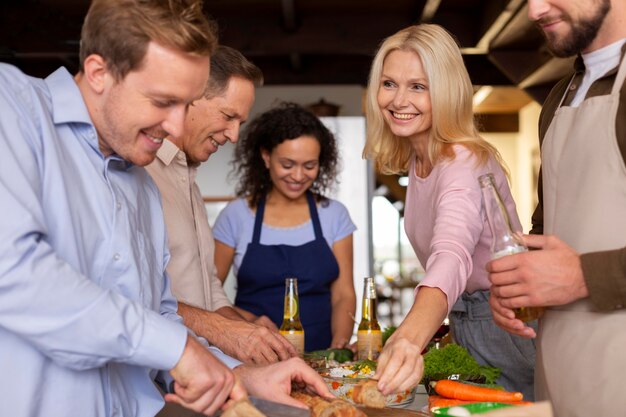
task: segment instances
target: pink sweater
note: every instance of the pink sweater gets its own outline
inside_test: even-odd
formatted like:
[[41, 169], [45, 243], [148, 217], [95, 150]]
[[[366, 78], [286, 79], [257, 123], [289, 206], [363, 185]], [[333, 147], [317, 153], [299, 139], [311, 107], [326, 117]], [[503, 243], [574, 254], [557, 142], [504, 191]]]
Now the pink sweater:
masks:
[[416, 294], [421, 286], [440, 288], [447, 296], [449, 313], [461, 293], [489, 289], [490, 285], [485, 267], [486, 263], [491, 259], [491, 234], [484, 209], [478, 177], [483, 174], [493, 172], [498, 190], [508, 210], [513, 228], [518, 231], [522, 229], [505, 174], [493, 157], [484, 165], [476, 166], [477, 161], [473, 154], [462, 145], [454, 145], [455, 159], [437, 163], [428, 177], [420, 178], [415, 175], [414, 158], [410, 165], [405, 211], [405, 231], [419, 260], [425, 269], [425, 276], [416, 289]]

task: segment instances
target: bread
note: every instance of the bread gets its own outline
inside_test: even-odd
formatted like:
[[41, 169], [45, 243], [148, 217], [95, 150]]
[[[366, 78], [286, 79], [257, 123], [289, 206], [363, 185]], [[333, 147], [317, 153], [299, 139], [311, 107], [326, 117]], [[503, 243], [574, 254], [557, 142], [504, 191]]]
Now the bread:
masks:
[[384, 408], [386, 404], [386, 398], [377, 388], [377, 380], [366, 380], [358, 383], [353, 389], [352, 399], [357, 404], [362, 404], [369, 407], [376, 408]]
[[302, 402], [310, 408], [311, 412], [311, 417], [367, 417], [364, 413], [348, 402], [339, 399], [331, 400], [326, 400], [316, 395], [312, 395], [301, 391], [292, 392], [292, 397]]
[[221, 414], [221, 417], [266, 417], [266, 415], [260, 411], [247, 399], [243, 399], [235, 402], [227, 409]]

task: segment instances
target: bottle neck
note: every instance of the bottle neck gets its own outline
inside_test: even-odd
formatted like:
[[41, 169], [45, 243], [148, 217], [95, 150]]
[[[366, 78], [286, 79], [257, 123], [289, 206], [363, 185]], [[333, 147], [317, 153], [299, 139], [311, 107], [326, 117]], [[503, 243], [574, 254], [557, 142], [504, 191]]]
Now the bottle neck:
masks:
[[525, 250], [525, 246], [519, 235], [514, 232], [511, 225], [507, 209], [492, 181], [486, 182], [481, 180], [481, 190], [487, 219], [492, 235], [492, 253], [497, 256], [502, 256], [504, 252], [513, 253]]
[[364, 286], [362, 304], [362, 317], [359, 326], [359, 330], [378, 330], [380, 329], [377, 318], [377, 301], [376, 290], [374, 285], [373, 278], [366, 278], [364, 282]]

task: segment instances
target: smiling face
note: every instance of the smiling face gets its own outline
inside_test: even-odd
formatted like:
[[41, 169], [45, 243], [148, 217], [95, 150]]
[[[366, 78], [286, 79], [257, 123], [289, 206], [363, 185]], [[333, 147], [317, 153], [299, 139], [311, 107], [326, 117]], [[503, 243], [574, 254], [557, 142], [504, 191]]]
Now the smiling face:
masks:
[[236, 143], [239, 137], [240, 127], [247, 119], [255, 98], [255, 89], [252, 82], [241, 77], [235, 76], [229, 79], [227, 87], [223, 94], [209, 99], [203, 98], [194, 102], [190, 108], [186, 119], [185, 132], [181, 139], [174, 139], [173, 142], [184, 151], [190, 164], [199, 164], [205, 161], [223, 145], [227, 142]]
[[90, 113], [98, 132], [99, 148], [105, 156], [115, 153], [124, 159], [137, 165], [143, 166], [152, 162], [165, 137], [169, 135], [178, 136], [182, 133], [186, 111], [190, 104], [201, 95], [208, 77], [209, 58], [197, 56], [167, 48], [151, 42], [148, 46], [143, 63], [139, 69], [130, 72], [119, 82], [100, 64], [103, 69], [90, 71], [99, 65], [96, 61], [102, 60], [96, 55], [87, 58], [85, 64], [86, 74], [80, 74], [80, 78], [89, 78], [91, 86], [96, 93], [96, 97], [91, 103]]
[[386, 123], [394, 135], [401, 137], [416, 138], [427, 138], [432, 125], [432, 108], [428, 80], [419, 57], [414, 51], [393, 50], [384, 60], [380, 84], [378, 88], [377, 102]]
[[316, 179], [319, 173], [319, 169], [320, 145], [317, 139], [311, 136], [304, 135], [294, 139], [284, 141], [275, 147], [272, 151], [262, 150], [262, 157], [266, 167], [268, 168], [273, 187], [271, 192], [278, 194], [289, 200], [296, 200], [304, 197], [304, 193], [309, 189]]
[[587, 52], [596, 49], [602, 45], [594, 45], [605, 19], [611, 8], [610, 0], [587, 0], [583, 1], [559, 0], [546, 1], [542, 0], [528, 0], [528, 11], [529, 19], [535, 22], [546, 38], [549, 48], [556, 56], [563, 57], [571, 56], [581, 52]]

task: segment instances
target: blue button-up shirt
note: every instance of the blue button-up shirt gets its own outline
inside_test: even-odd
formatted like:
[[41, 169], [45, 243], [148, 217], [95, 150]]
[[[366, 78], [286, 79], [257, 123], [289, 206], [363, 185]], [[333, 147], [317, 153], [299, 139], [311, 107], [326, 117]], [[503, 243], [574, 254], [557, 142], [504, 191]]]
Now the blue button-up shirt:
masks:
[[120, 416], [153, 416], [164, 404], [152, 381], [159, 370], [171, 369], [181, 356], [188, 332], [176, 314], [176, 302], [171, 294], [165, 268], [169, 256], [159, 194], [156, 187], [144, 169], [130, 164], [114, 155], [105, 158], [98, 148], [97, 133], [74, 80], [65, 69], [60, 69], [44, 80], [28, 77], [12, 66], [0, 64], [0, 415], [13, 417]]

